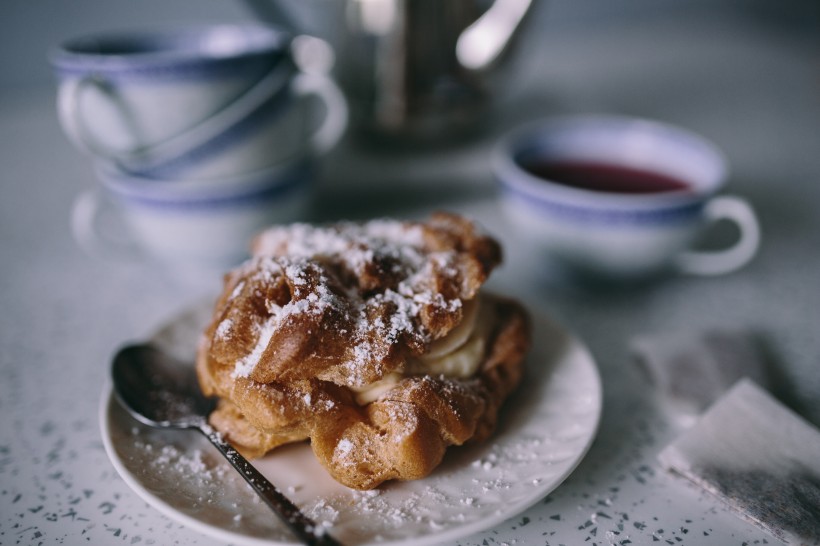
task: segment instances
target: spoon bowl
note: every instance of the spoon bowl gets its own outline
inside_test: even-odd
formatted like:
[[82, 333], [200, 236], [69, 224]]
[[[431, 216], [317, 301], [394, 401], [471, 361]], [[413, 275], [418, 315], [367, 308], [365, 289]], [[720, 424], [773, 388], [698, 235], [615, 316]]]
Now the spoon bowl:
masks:
[[147, 425], [155, 427], [182, 428], [199, 428], [207, 421], [207, 417], [216, 406], [216, 400], [203, 395], [198, 386], [194, 367], [180, 362], [151, 345], [133, 345], [124, 348], [116, 354], [112, 364], [112, 375], [117, 396], [135, 418]]

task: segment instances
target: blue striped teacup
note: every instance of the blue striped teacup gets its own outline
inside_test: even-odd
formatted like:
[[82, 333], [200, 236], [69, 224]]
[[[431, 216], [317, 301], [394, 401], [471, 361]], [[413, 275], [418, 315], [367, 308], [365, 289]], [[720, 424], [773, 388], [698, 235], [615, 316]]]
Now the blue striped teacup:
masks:
[[[506, 215], [523, 238], [547, 257], [573, 271], [616, 279], [637, 279], [672, 270], [693, 274], [712, 275], [727, 273], [743, 266], [754, 256], [759, 244], [759, 226], [751, 206], [738, 196], [718, 195], [727, 181], [727, 163], [720, 151], [709, 141], [685, 129], [652, 120], [610, 115], [589, 115], [540, 120], [515, 129], [498, 141], [491, 161]], [[735, 243], [721, 250], [707, 251], [692, 248], [702, 229], [721, 219], [736, 223], [740, 234]]]

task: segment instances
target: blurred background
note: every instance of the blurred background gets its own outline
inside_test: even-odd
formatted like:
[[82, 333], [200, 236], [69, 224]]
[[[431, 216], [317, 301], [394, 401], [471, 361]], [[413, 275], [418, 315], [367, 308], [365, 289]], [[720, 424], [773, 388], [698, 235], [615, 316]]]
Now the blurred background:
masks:
[[[52, 73], [45, 59], [46, 50], [73, 36], [104, 30], [125, 30], [165, 23], [230, 22], [253, 20], [258, 12], [252, 7], [265, 2], [254, 0], [179, 0], [171, 3], [158, 0], [143, 0], [139, 2], [84, 0], [68, 3], [57, 0], [40, 0], [34, 2], [7, 0], [0, 26], [4, 46], [0, 52], [0, 85], [5, 90], [24, 89], [53, 83]], [[811, 0], [786, 0], [779, 2], [760, 0], [691, 0], [684, 3], [673, 0], [614, 0], [609, 2], [561, 0], [536, 0], [538, 13], [531, 36], [527, 38], [529, 54], [535, 55], [553, 67], [561, 62], [560, 52], [540, 48], [553, 42], [550, 35], [575, 34], [600, 31], [608, 26], [624, 23], [640, 28], [642, 19], [673, 16], [682, 18], [680, 27], [686, 26], [688, 16], [702, 16], [703, 31], [708, 32], [708, 22], [716, 23], [725, 17], [740, 17], [755, 25], [788, 28], [795, 33], [794, 39], [817, 40], [817, 31], [820, 18], [820, 6]], [[306, 32], [323, 35], [339, 27], [329, 18], [339, 0], [278, 0]], [[524, 85], [530, 85], [530, 79], [538, 79], [537, 74], [524, 74]], [[666, 49], [665, 40], [659, 35], [658, 49]], [[628, 64], [629, 59], [621, 59], [619, 63]]]
[[[461, 198], [465, 192], [485, 192], [491, 185], [484, 146], [501, 132], [521, 121], [557, 113], [604, 112], [634, 114], [683, 124], [718, 142], [740, 170], [739, 178], [782, 179], [785, 173], [771, 162], [783, 153], [776, 145], [767, 146], [772, 136], [788, 131], [805, 131], [807, 138], [792, 140], [787, 168], [799, 172], [802, 160], [816, 153], [817, 118], [792, 110], [788, 93], [799, 88], [799, 92], [818, 93], [818, 82], [793, 82], [799, 68], [817, 64], [820, 35], [820, 4], [811, 0], [687, 0], [618, 0], [607, 2], [564, 0], [537, 0], [504, 81], [496, 87], [491, 134], [477, 132], [457, 151], [475, 161], [416, 163], [414, 169], [406, 169], [407, 157], [394, 153], [389, 162], [397, 167], [386, 173], [381, 160], [359, 162], [359, 156], [344, 153], [345, 145], [329, 161], [334, 173], [332, 191], [345, 188], [331, 199], [335, 208], [344, 205], [355, 215], [365, 192], [373, 199], [386, 199], [407, 186], [413, 191], [400, 196], [413, 202], [430, 198], [424, 192], [433, 189], [442, 200], [451, 189]], [[42, 98], [43, 123], [54, 110], [55, 81], [46, 52], [67, 38], [98, 31], [137, 29], [161, 24], [246, 21], [257, 17], [251, 4], [262, 5], [266, 1], [224, 0], [143, 0], [139, 2], [84, 0], [76, 2], [7, 0], [0, 23], [0, 91], [6, 103], [36, 94]], [[328, 38], [338, 27], [331, 19], [340, 3], [333, 0], [282, 1], [294, 22], [306, 31]], [[744, 138], [729, 138], [727, 130]], [[73, 153], [64, 140], [65, 153]]]

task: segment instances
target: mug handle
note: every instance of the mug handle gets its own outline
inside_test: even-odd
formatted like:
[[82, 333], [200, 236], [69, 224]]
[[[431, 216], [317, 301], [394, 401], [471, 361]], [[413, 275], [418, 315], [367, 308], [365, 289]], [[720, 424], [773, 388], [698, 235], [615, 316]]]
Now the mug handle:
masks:
[[63, 117], [67, 122], [67, 131], [84, 150], [93, 155], [116, 163], [123, 169], [129, 171], [147, 170], [179, 157], [211, 140], [255, 111], [285, 85], [291, 73], [286, 63], [280, 63], [237, 98], [220, 110], [181, 133], [164, 140], [159, 144], [122, 151], [107, 147], [92, 136], [84, 122], [80, 110], [80, 95], [88, 88], [93, 86], [111, 98], [122, 116], [123, 121], [138, 142], [138, 129], [132, 114], [116, 92], [115, 87], [99, 75], [91, 74], [79, 79], [66, 93], [66, 98], [60, 102], [60, 108], [65, 111]]
[[82, 151], [92, 156], [110, 160], [115, 160], [129, 153], [109, 147], [94, 137], [86, 125], [81, 114], [80, 97], [87, 89], [94, 88], [106, 96], [114, 104], [121, 115], [122, 120], [133, 137], [138, 138], [138, 130], [132, 113], [123, 102], [113, 86], [107, 80], [96, 74], [88, 74], [69, 84], [63, 96], [60, 97], [58, 107], [65, 130]]
[[[99, 189], [90, 189], [81, 193], [75, 198], [71, 212], [71, 230], [77, 244], [88, 254], [95, 257], [126, 259], [138, 258], [143, 252], [131, 237], [122, 219], [116, 213], [112, 205]], [[111, 236], [112, 228], [123, 233], [122, 237]]]
[[347, 103], [342, 92], [331, 78], [319, 74], [307, 73], [301, 73], [293, 79], [293, 92], [298, 96], [315, 96], [325, 105], [325, 116], [321, 124], [316, 128], [311, 136], [311, 147], [314, 152], [321, 155], [333, 148], [343, 135], [348, 123], [348, 108]]
[[681, 272], [690, 274], [707, 276], [725, 274], [736, 270], [747, 264], [754, 256], [759, 248], [760, 240], [760, 230], [759, 223], [753, 209], [748, 202], [738, 196], [718, 196], [713, 198], [705, 205], [704, 214], [708, 223], [712, 223], [722, 220], [728, 220], [734, 222], [739, 229], [740, 234], [738, 240], [731, 246], [725, 249], [713, 251], [687, 251], [678, 256], [676, 265]]

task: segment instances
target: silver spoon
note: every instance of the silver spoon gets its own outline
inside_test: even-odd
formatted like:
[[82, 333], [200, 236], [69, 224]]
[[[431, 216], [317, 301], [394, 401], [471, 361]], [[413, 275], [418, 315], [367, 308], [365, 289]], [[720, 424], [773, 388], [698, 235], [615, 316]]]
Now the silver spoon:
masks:
[[294, 534], [305, 544], [312, 546], [342, 546], [338, 542], [320, 528], [260, 473], [207, 423], [207, 417], [214, 408], [217, 400], [204, 397], [199, 390], [193, 365], [180, 361], [151, 345], [133, 345], [122, 348], [115, 356], [112, 365], [112, 375], [116, 396], [133, 417], [142, 423], [156, 428], [193, 429], [202, 432]]

